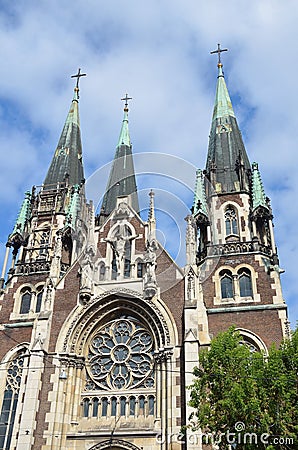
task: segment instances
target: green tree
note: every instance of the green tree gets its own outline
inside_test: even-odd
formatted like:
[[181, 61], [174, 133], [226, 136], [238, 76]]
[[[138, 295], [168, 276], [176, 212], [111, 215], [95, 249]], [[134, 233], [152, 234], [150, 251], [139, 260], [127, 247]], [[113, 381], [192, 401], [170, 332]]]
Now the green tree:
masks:
[[298, 328], [293, 334], [292, 340], [285, 341], [278, 350], [273, 346], [267, 355], [252, 351], [243, 342], [241, 335], [232, 327], [225, 332], [218, 335], [211, 343], [210, 349], [201, 351], [199, 355], [199, 366], [194, 369], [195, 381], [190, 387], [191, 391], [190, 405], [195, 409], [189, 421], [194, 429], [200, 429], [203, 433], [215, 436], [216, 441], [221, 441], [219, 445], [220, 449], [228, 449], [230, 444], [238, 444], [232, 448], [249, 450], [257, 448], [266, 450], [297, 448], [298, 444], [297, 436], [298, 408], [297, 382], [298, 366]]

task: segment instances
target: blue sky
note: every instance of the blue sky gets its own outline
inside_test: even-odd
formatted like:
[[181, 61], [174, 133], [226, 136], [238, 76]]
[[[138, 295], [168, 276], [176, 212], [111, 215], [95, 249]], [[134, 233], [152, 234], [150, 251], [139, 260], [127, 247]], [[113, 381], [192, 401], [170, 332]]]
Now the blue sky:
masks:
[[[0, 48], [1, 64], [0, 101], [0, 125], [1, 179], [0, 202], [2, 217], [0, 235], [2, 255], [7, 236], [12, 228], [25, 191], [42, 182], [54, 151], [72, 98], [73, 82], [70, 77], [79, 67], [89, 75], [81, 81], [80, 111], [85, 170], [87, 180], [113, 158], [122, 120], [122, 105], [120, 99], [127, 91], [133, 98], [130, 107], [130, 132], [135, 154], [164, 153], [183, 159], [189, 186], [194, 182], [190, 176], [197, 167], [204, 167], [216, 84], [216, 56], [209, 55], [219, 42], [230, 50], [223, 55], [225, 77], [251, 162], [255, 160], [259, 163], [266, 192], [272, 201], [276, 236], [281, 265], [287, 271], [282, 276], [284, 296], [288, 303], [290, 319], [293, 326], [298, 318], [296, 296], [297, 210], [298, 186], [297, 181], [296, 134], [298, 129], [296, 87], [298, 59], [296, 55], [298, 4], [296, 0], [262, 0], [258, 1], [228, 0], [223, 4], [221, 0], [152, 0], [148, 3], [137, 0], [120, 1], [116, 0], [55, 0], [47, 1], [19, 0], [15, 2], [2, 0], [0, 8]], [[171, 226], [176, 227], [174, 241], [180, 243], [183, 225], [177, 218], [192, 205], [188, 187], [183, 189], [182, 200], [178, 199], [179, 186], [186, 175], [178, 169], [176, 186], [148, 175], [139, 181], [144, 193], [151, 183], [162, 190], [156, 197], [156, 206], [162, 210], [168, 205], [164, 215], [174, 215]], [[97, 201], [102, 195], [102, 186], [98, 183]], [[148, 196], [142, 195], [144, 208]]]

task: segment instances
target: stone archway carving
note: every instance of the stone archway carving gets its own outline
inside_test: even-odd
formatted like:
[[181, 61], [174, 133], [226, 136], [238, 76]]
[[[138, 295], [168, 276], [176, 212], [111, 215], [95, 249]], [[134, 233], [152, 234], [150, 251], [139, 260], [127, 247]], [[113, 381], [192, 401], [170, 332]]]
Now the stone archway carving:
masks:
[[62, 345], [63, 352], [70, 351], [74, 353], [78, 351], [81, 352], [84, 343], [84, 339], [83, 335], [88, 335], [90, 331], [94, 326], [95, 322], [99, 320], [106, 312], [107, 308], [110, 308], [112, 303], [118, 303], [118, 307], [129, 305], [129, 308], [137, 312], [140, 316], [147, 317], [148, 323], [152, 322], [152, 326], [156, 329], [156, 333], [160, 338], [159, 347], [169, 346], [171, 340], [170, 335], [170, 331], [167, 325], [165, 317], [154, 302], [150, 300], [146, 300], [140, 295], [134, 291], [122, 288], [110, 290], [95, 298], [91, 304], [84, 305], [83, 308], [79, 308], [69, 326]]
[[139, 450], [141, 449], [130, 442], [118, 439], [108, 439], [90, 448], [89, 450], [102, 450], [106, 449], [117, 450]]

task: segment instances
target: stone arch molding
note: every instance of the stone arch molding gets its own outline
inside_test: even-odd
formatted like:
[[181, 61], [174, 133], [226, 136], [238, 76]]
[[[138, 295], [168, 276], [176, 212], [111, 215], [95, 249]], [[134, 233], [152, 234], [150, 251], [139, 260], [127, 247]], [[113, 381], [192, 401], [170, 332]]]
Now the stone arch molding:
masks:
[[129, 442], [118, 439], [110, 439], [105, 441], [104, 441], [89, 448], [91, 449], [88, 450], [102, 450], [106, 449], [129, 450], [140, 450], [140, 448], [133, 444]]
[[153, 301], [145, 299], [138, 292], [123, 288], [121, 289], [113, 289], [106, 292], [94, 299], [92, 303], [87, 304], [83, 306], [79, 306], [73, 311], [60, 335], [57, 350], [65, 353], [82, 354], [86, 339], [95, 328], [99, 324], [112, 312], [122, 308], [131, 311], [148, 322], [148, 324], [157, 340], [157, 343], [160, 348], [171, 345], [173, 333], [169, 329], [165, 310], [162, 311]]

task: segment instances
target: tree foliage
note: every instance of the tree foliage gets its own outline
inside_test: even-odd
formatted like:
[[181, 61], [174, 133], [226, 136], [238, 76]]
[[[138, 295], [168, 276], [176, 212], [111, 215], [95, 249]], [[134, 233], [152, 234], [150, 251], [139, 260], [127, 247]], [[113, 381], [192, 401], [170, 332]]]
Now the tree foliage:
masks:
[[210, 349], [201, 351], [199, 355], [199, 366], [194, 369], [195, 380], [191, 386], [191, 396], [190, 405], [195, 409], [190, 419], [193, 429], [199, 429], [205, 434], [215, 436], [221, 450], [231, 448], [228, 444], [235, 444], [232, 448], [249, 450], [257, 448], [265, 450], [298, 448], [298, 396], [297, 392], [298, 356], [298, 327], [293, 334], [292, 339], [284, 342], [279, 349], [272, 347], [269, 351], [269, 355], [253, 352], [243, 343], [241, 335], [232, 327], [227, 331], [220, 334], [212, 340]]

